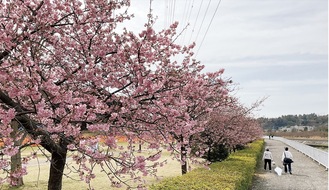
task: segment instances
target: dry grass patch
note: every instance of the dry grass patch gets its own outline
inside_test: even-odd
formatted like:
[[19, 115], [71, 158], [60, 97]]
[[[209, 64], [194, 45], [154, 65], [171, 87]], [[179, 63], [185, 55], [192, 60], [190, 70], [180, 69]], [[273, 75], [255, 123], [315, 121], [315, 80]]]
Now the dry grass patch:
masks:
[[[37, 151], [37, 159], [31, 160], [27, 166], [28, 174], [24, 178], [24, 186], [16, 188], [8, 185], [2, 185], [0, 189], [7, 190], [42, 190], [47, 189], [47, 183], [49, 175], [49, 169], [50, 163], [47, 158], [44, 154], [45, 151], [36, 147], [28, 147], [22, 151], [22, 156], [27, 156], [31, 154], [31, 151]], [[91, 180], [90, 188], [85, 182], [80, 180], [78, 173], [74, 173], [67, 169], [66, 168], [64, 172], [65, 174], [63, 178], [63, 189], [68, 190], [74, 189], [76, 190], [92, 188], [99, 190], [106, 190], [114, 188], [110, 185], [110, 181], [105, 173], [99, 165], [94, 168], [94, 172], [97, 177]], [[163, 152], [161, 157], [159, 161], [166, 161], [166, 164], [162, 167], [157, 168], [157, 178], [151, 176], [143, 177], [146, 186], [150, 185], [159, 181], [165, 178], [177, 176], [181, 175], [181, 166], [179, 162], [172, 159], [169, 152]], [[77, 166], [73, 161], [71, 157], [74, 153], [68, 155], [67, 161], [67, 165], [72, 168]], [[153, 151], [145, 150], [138, 154], [146, 156], [153, 152]], [[130, 185], [135, 186], [137, 185], [132, 182], [129, 182]], [[128, 189], [124, 186], [118, 190]], [[196, 165], [191, 168], [200, 167]], [[130, 179], [127, 176], [126, 180]], [[49, 153], [45, 153], [49, 156]]]

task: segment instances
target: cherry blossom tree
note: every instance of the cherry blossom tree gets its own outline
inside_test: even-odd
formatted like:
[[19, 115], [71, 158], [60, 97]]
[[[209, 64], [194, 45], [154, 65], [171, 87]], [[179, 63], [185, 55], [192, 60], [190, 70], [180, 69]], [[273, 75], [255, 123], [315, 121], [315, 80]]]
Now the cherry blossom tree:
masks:
[[[181, 163], [182, 174], [184, 174], [188, 171], [187, 160], [189, 159], [193, 162], [197, 161], [203, 151], [198, 151], [201, 153], [195, 157], [191, 153], [191, 140], [193, 136], [202, 132], [207, 121], [207, 116], [214, 108], [218, 107], [228, 94], [227, 84], [230, 82], [222, 79], [222, 74], [225, 70], [221, 70], [213, 73], [201, 74], [198, 72], [192, 72], [191, 78], [187, 80], [187, 84], [179, 88], [180, 89], [179, 94], [176, 94], [177, 100], [181, 102], [176, 109], [180, 112], [176, 118], [178, 119], [174, 126], [171, 126], [172, 129], [168, 136], [176, 140], [171, 144], [173, 152], [177, 152], [180, 154], [176, 154], [177, 158]], [[186, 76], [186, 74], [179, 73], [179, 76]]]
[[[95, 164], [99, 165], [116, 187], [126, 182], [119, 177], [128, 175], [134, 180], [141, 180], [141, 175], [152, 174], [156, 167], [162, 164], [158, 160], [161, 155], [161, 145], [171, 143], [173, 133], [181, 139], [179, 143], [184, 145], [190, 135], [185, 134], [202, 130], [191, 128], [196, 123], [197, 113], [208, 107], [203, 98], [209, 98], [208, 93], [219, 93], [221, 86], [212, 89], [209, 79], [216, 80], [221, 71], [208, 79], [200, 74], [202, 67], [196, 60], [191, 59], [194, 44], [184, 47], [175, 44], [177, 22], [172, 24], [170, 28], [157, 32], [153, 28], [154, 19], [150, 14], [144, 30], [137, 35], [125, 28], [118, 32], [117, 25], [132, 17], [126, 12], [130, 4], [128, 0], [114, 1], [103, 0], [97, 1], [28, 0], [30, 1], [0, 1], [0, 126], [4, 141], [3, 154], [7, 156], [17, 155], [19, 148], [11, 134], [14, 129], [9, 125], [13, 121], [18, 122], [25, 134], [29, 135], [33, 143], [39, 144], [50, 153], [50, 172], [47, 189], [61, 189], [66, 159], [69, 151], [80, 152], [73, 156], [73, 161], [79, 166], [74, 169], [86, 183], [90, 183], [95, 176], [93, 169]], [[146, 156], [137, 155], [133, 143], [137, 141], [154, 150], [154, 154]], [[91, 149], [90, 146], [98, 142], [97, 138], [85, 138], [82, 134], [85, 130], [104, 140], [104, 150]], [[124, 136], [129, 144], [125, 147], [119, 146], [116, 141], [116, 136]], [[5, 160], [0, 160], [0, 168], [5, 169], [10, 163]], [[173, 56], [183, 55], [185, 59], [181, 62], [174, 61]], [[20, 177], [27, 172], [15, 172], [15, 177]], [[33, 155], [23, 160], [33, 159]]]
[[[242, 146], [259, 138], [263, 135], [262, 129], [257, 121], [253, 116], [253, 111], [255, 111], [264, 100], [263, 99], [254, 103], [251, 107], [247, 107], [240, 104], [236, 98], [232, 97], [228, 97], [227, 99], [230, 103], [223, 104], [212, 112], [209, 116], [209, 119], [207, 123], [203, 132], [198, 134], [193, 137], [193, 141], [196, 147], [194, 151], [199, 151], [199, 149], [203, 150], [207, 147], [207, 153], [203, 156], [211, 161], [221, 161], [223, 158], [219, 156], [221, 153], [217, 151], [231, 150], [235, 150], [237, 147]], [[225, 152], [223, 154], [225, 157]]]

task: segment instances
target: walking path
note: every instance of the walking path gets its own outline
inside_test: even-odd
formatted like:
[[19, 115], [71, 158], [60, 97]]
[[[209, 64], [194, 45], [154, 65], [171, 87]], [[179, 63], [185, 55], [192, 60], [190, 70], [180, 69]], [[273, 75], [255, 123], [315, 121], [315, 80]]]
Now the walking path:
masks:
[[[277, 140], [273, 139], [265, 139], [265, 147], [270, 149], [272, 153], [273, 159], [275, 165], [272, 164], [272, 171], [270, 172], [267, 167], [266, 172], [264, 169], [264, 163], [262, 159], [258, 164], [254, 178], [252, 190], [328, 190], [328, 171], [322, 166], [305, 155]], [[288, 147], [293, 156], [294, 163], [292, 163], [292, 175], [284, 173], [284, 168], [281, 159], [284, 147]], [[278, 176], [274, 170], [276, 166], [280, 167], [283, 171], [282, 175]]]

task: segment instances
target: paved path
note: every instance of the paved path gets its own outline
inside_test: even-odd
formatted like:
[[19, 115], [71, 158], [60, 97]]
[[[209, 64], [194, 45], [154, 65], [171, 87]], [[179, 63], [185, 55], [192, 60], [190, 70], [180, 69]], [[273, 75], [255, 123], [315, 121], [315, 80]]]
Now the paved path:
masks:
[[[275, 163], [274, 167], [272, 163], [272, 172], [263, 169], [265, 163], [262, 161], [258, 164], [253, 183], [252, 190], [328, 190], [328, 172], [325, 168], [314, 161], [310, 158], [294, 149], [288, 146], [290, 151], [293, 155], [294, 164], [292, 162], [292, 175], [284, 173], [284, 169], [282, 164], [281, 157], [284, 149], [287, 145], [275, 139], [275, 136], [274, 139], [265, 138], [265, 147], [269, 148], [272, 153], [273, 158]], [[279, 177], [274, 171], [275, 166], [279, 166], [283, 170], [283, 174]]]

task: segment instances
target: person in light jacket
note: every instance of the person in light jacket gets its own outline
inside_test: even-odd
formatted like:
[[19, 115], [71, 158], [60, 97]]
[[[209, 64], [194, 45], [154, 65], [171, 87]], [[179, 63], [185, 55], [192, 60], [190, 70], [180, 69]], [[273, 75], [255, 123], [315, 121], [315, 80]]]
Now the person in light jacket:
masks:
[[267, 148], [263, 155], [264, 165], [264, 169], [266, 170], [267, 163], [269, 167], [270, 172], [271, 170], [271, 163], [273, 159], [272, 156], [272, 154], [269, 150], [269, 148]]
[[[285, 172], [286, 174], [289, 170], [289, 173], [292, 174], [292, 172], [291, 163], [287, 163], [283, 161], [285, 160], [283, 159], [288, 158], [292, 159], [293, 157], [292, 153], [289, 151], [288, 152], [288, 147], [285, 147], [285, 150], [282, 155], [282, 161], [284, 166]], [[288, 169], [287, 171], [287, 167], [288, 165]]]

